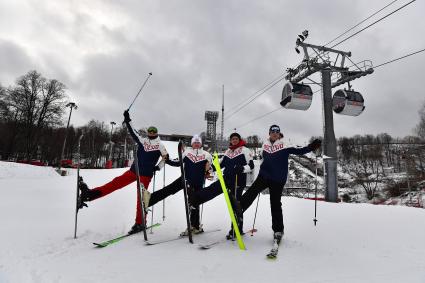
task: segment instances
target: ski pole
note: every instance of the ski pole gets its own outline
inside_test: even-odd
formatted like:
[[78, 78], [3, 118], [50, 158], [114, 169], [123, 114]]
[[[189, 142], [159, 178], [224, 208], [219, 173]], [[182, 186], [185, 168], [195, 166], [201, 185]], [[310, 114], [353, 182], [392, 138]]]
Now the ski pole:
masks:
[[[163, 221], [165, 221], [165, 198], [163, 201]], [[165, 187], [165, 165], [163, 168], [163, 187]]]
[[[234, 189], [235, 200], [238, 201], [237, 196], [237, 182], [238, 178], [236, 177], [238, 176], [236, 173], [235, 178], [235, 191]], [[233, 241], [235, 238], [235, 231], [233, 228]], [[243, 233], [243, 231], [239, 231], [242, 233]], [[240, 223], [237, 224], [240, 225]]]
[[261, 193], [259, 193], [257, 200], [256, 208], [254, 218], [253, 224], [251, 232], [251, 236], [253, 236], [254, 232], [256, 231], [255, 229], [255, 225], [257, 213], [259, 202], [259, 200]]
[[314, 220], [314, 225], [316, 226], [318, 220], [316, 219], [317, 211], [317, 155], [316, 153], [315, 160], [315, 208], [314, 217], [313, 222]]
[[138, 157], [137, 152], [138, 146], [136, 143], [134, 151], [134, 162], [136, 174], [137, 194], [138, 199], [140, 199], [140, 203], [141, 215], [143, 226], [143, 231], [144, 241], [148, 241], [146, 229], [147, 225], [146, 224], [146, 212], [144, 202], [143, 190], [147, 189], [142, 185], [144, 184], [140, 182], [140, 175], [139, 170]]
[[[153, 234], [153, 226], [154, 222], [153, 224], [154, 218], [154, 207], [156, 206], [152, 206], [151, 221], [151, 229], [150, 234]], [[153, 194], [155, 191], [156, 175], [156, 172], [154, 172], [153, 181]]]
[[148, 80], [152, 74], [151, 72], [150, 72], [147, 77], [146, 79], [139, 90], [136, 96], [133, 100], [129, 107], [128, 108], [127, 110], [128, 112], [140, 94], [142, 90], [146, 84]]
[[79, 206], [79, 191], [80, 173], [80, 157], [81, 153], [80, 148], [81, 140], [83, 136], [83, 134], [82, 133], [78, 139], [77, 150], [77, 181], [76, 200], [76, 207], [75, 216], [74, 235], [74, 239], [78, 238], [77, 237], [77, 221]]
[[202, 225], [202, 221], [203, 209], [203, 204], [201, 204], [201, 210], [200, 223], [200, 227]]
[[[203, 214], [203, 202], [201, 205], [200, 223], [200, 227], [201, 227]], [[205, 187], [205, 180], [204, 180], [202, 188], [203, 190]]]

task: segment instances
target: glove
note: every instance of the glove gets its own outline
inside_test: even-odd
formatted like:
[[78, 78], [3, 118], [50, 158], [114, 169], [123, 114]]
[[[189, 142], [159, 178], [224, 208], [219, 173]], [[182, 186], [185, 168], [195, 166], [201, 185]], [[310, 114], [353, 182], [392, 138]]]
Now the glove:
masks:
[[131, 121], [130, 116], [128, 110], [125, 110], [123, 114], [124, 116], [124, 122], [126, 122], [127, 123]]
[[244, 167], [240, 165], [235, 165], [234, 170], [237, 174], [239, 174], [243, 173], [244, 169]]
[[157, 164], [154, 168], [154, 171], [160, 171], [161, 170], [159, 166]]
[[314, 151], [320, 147], [322, 142], [321, 140], [317, 139], [313, 140], [308, 146], [312, 151]]
[[212, 180], [213, 178], [212, 174], [212, 170], [209, 170], [205, 172], [205, 178], [209, 180]]

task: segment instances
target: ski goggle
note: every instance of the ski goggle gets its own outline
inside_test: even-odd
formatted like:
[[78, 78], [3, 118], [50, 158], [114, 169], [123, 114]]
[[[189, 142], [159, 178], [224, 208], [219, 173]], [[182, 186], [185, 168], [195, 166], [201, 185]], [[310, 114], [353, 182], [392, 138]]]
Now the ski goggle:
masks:
[[278, 126], [274, 126], [270, 128], [269, 132], [272, 133], [280, 133], [280, 128]]
[[158, 133], [158, 129], [155, 127], [152, 126], [148, 128], [147, 131], [149, 133], [153, 133], [154, 134]]

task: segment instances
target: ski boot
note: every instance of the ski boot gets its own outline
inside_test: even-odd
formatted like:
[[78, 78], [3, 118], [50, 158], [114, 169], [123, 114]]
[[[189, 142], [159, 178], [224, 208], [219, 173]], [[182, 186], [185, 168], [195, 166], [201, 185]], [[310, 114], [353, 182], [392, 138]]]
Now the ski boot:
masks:
[[84, 182], [82, 177], [80, 176], [78, 180], [78, 186], [80, 193], [78, 197], [77, 204], [78, 209], [82, 209], [84, 207], [88, 207], [88, 205], [84, 202], [87, 201], [88, 201], [88, 195], [90, 190], [85, 182]]
[[135, 223], [131, 228], [129, 232], [128, 231], [128, 235], [130, 235], [144, 231], [145, 228], [143, 224], [141, 224]]
[[274, 232], [274, 240], [276, 240], [278, 245], [279, 245], [283, 236], [283, 232]]
[[[231, 228], [226, 236], [226, 239], [234, 241], [236, 239], [236, 235], [234, 229], [233, 230], [233, 226], [231, 223]], [[238, 219], [240, 220], [237, 220], [239, 231], [241, 236], [245, 234], [243, 231], [243, 219]]]
[[[191, 227], [192, 234], [199, 234], [204, 232], [202, 225], [198, 226], [200, 227]], [[186, 230], [181, 233], [180, 234], [181, 237], [184, 237], [189, 235], [188, 230], [187, 228]]]
[[229, 240], [234, 240], [236, 236], [234, 232], [233, 228], [231, 228], [226, 236], [226, 239]]
[[101, 192], [97, 190], [90, 190], [86, 183], [84, 182], [82, 177], [80, 176], [79, 178], [78, 185], [80, 192], [79, 200], [78, 201], [78, 205], [79, 209], [83, 208], [84, 207], [88, 207], [86, 203], [84, 202], [91, 201], [100, 197], [101, 197]]
[[[227, 241], [228, 240], [230, 240], [234, 241], [236, 238], [236, 233], [235, 233], [233, 228], [231, 228], [226, 236]], [[242, 237], [245, 233], [242, 231], [242, 227], [239, 227], [240, 234]]]

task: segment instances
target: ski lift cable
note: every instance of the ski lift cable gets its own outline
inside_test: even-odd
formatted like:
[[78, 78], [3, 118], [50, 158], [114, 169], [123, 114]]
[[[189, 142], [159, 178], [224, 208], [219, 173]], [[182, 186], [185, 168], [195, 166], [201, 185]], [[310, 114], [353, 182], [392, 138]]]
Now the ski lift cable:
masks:
[[[249, 124], [261, 119], [279, 110], [279, 109], [283, 109], [280, 105], [279, 107], [275, 109], [265, 113], [243, 124], [239, 125], [239, 126], [234, 128], [234, 129], [238, 129], [244, 127]], [[317, 93], [317, 92], [321, 91], [321, 88], [319, 88], [319, 89], [313, 92], [313, 94]], [[231, 132], [226, 132], [229, 133]]]
[[337, 43], [330, 47], [331, 48], [333, 48], [341, 44], [346, 41], [362, 32], [367, 29], [383, 20], [393, 14], [399, 11], [409, 5], [416, 1], [417, 0], [413, 0], [403, 5], [395, 10], [384, 16], [372, 23], [368, 25], [360, 30], [349, 36]]
[[229, 115], [227, 117], [226, 115], [224, 120], [226, 120], [228, 119], [240, 111], [255, 100], [265, 93], [270, 89], [276, 85], [278, 83], [284, 79], [284, 77], [281, 78], [270, 85], [265, 89], [261, 92], [256, 95], [246, 102], [244, 103], [246, 104], [242, 105], [232, 113]]
[[[354, 29], [359, 26], [363, 23], [370, 19], [391, 5], [398, 1], [399, 0], [394, 0], [377, 11], [373, 13], [358, 23], [352, 27], [348, 29], [333, 39], [327, 43], [322, 46], [325, 47], [343, 36]], [[303, 62], [301, 61], [296, 65], [298, 65]], [[327, 52], [323, 52], [323, 54], [325, 53]], [[309, 55], [310, 57], [310, 54]]]
[[[279, 82], [283, 80], [283, 76], [287, 73], [286, 72], [269, 83], [263, 88], [256, 92], [243, 102], [239, 103], [239, 106], [233, 106], [226, 115], [230, 116], [225, 117], [225, 120], [231, 117], [251, 103], [256, 99], [267, 91], [273, 86]], [[417, 0], [413, 0], [393, 11], [381, 18], [369, 25], [357, 32], [344, 39], [331, 47], [331, 49], [351, 38], [355, 36], [361, 32], [374, 25], [391, 15], [402, 9]], [[338, 39], [371, 18], [399, 0], [394, 0], [369, 16], [355, 25], [324, 45], [326, 46]], [[232, 112], [232, 109], [236, 109], [230, 115], [229, 112]]]
[[374, 69], [376, 69], [380, 67], [400, 60], [414, 55], [425, 51], [425, 47], [424, 49], [419, 50], [408, 54], [394, 59], [388, 61], [380, 64], [374, 67]]
[[323, 46], [325, 47], [332, 43], [346, 34], [362, 24], [374, 16], [388, 7], [398, 1], [399, 0], [394, 0], [382, 8], [372, 14], [363, 20], [359, 22], [359, 23], [348, 29], [344, 32], [324, 45]]
[[[280, 75], [268, 83], [263, 87], [252, 94], [251, 96], [243, 100], [248, 100], [250, 99], [274, 83], [275, 83], [276, 80], [278, 80], [280, 81], [282, 76], [286, 75], [284, 74], [280, 74]], [[239, 107], [240, 105], [246, 103], [242, 101], [242, 102], [239, 103], [233, 106], [228, 110], [224, 113], [226, 115], [234, 109]]]
[[[380, 64], [374, 67], [374, 69], [376, 69], [385, 65], [390, 64], [394, 62], [398, 61], [411, 56], [421, 53], [425, 51], [425, 48], [422, 49], [414, 52], [412, 52], [406, 55], [393, 59], [390, 60]], [[271, 111], [261, 115], [235, 128], [239, 128], [244, 127], [249, 124], [267, 116], [275, 112], [279, 109], [281, 109], [281, 107], [278, 108]], [[320, 89], [317, 90], [312, 93], [314, 94], [318, 92], [322, 90]]]

